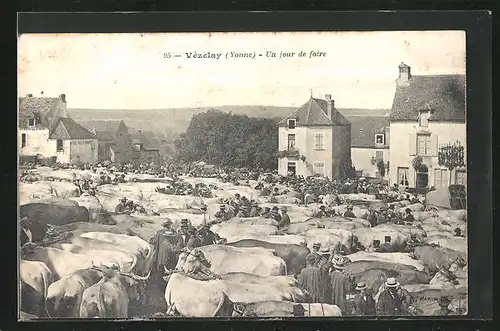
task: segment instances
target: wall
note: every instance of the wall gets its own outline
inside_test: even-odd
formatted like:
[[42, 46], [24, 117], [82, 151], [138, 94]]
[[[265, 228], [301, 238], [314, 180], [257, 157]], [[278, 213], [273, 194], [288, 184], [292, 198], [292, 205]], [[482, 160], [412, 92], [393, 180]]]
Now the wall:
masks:
[[332, 176], [336, 178], [342, 175], [340, 171], [343, 164], [350, 164], [351, 160], [351, 128], [350, 124], [345, 126], [333, 126], [332, 155]]
[[121, 162], [124, 157], [127, 154], [125, 153], [130, 146], [130, 135], [128, 131], [128, 129], [124, 122], [122, 121], [115, 135], [113, 140], [115, 152], [115, 162], [118, 162], [117, 163]]
[[69, 140], [63, 140], [63, 150], [61, 151], [57, 151], [57, 140], [55, 139], [50, 139], [51, 142], [55, 151], [56, 151], [57, 158], [57, 162], [62, 163], [70, 163], [71, 159], [71, 141]]
[[[40, 154], [45, 157], [56, 156], [56, 147], [55, 142], [49, 140], [49, 129], [18, 129], [18, 150], [21, 155], [35, 155]], [[22, 149], [22, 134], [26, 134], [27, 139], [26, 142], [26, 146]]]
[[[357, 171], [363, 171], [363, 176], [372, 177], [376, 177], [376, 173], [378, 170], [377, 166], [371, 164], [371, 158], [376, 156], [376, 151], [381, 151], [383, 154], [383, 159], [385, 163], [389, 160], [389, 149], [371, 148], [361, 148], [357, 147], [351, 149], [351, 156], [353, 164]], [[388, 174], [385, 175], [388, 176]]]
[[79, 140], [63, 141], [70, 143], [70, 150], [69, 161], [74, 162], [78, 160], [84, 163], [93, 163], [97, 162], [98, 158], [98, 140], [93, 140], [77, 139]]
[[[465, 123], [442, 122], [429, 122], [428, 128], [418, 128], [418, 122], [391, 122], [390, 127], [391, 132], [390, 139], [390, 167], [389, 178], [391, 185], [397, 182], [397, 167], [409, 167], [409, 183], [412, 188], [416, 185], [416, 175], [411, 163], [415, 156], [414, 152], [416, 149], [411, 151], [412, 146], [416, 146], [416, 136], [417, 132], [429, 132], [431, 135], [431, 154], [423, 157], [425, 163], [428, 167], [429, 186], [434, 186], [434, 179], [435, 169], [444, 169], [438, 165], [437, 152], [440, 146], [444, 144], [459, 141], [466, 148], [466, 127]], [[452, 172], [452, 184], [454, 183], [455, 175], [455, 171]]]
[[[148, 164], [152, 162], [153, 163], [157, 165], [161, 164], [160, 163], [160, 154], [158, 150], [142, 150], [140, 153], [140, 163], [144, 163], [144, 164], [148, 163]], [[151, 161], [148, 162], [148, 158], [151, 158]]]
[[[287, 166], [288, 162], [296, 162], [298, 175], [309, 176], [314, 175], [314, 162], [323, 162], [325, 169], [325, 175], [332, 179], [332, 149], [328, 147], [332, 145], [332, 130], [330, 126], [319, 126], [317, 127], [297, 127], [294, 129], [289, 129], [286, 127], [279, 127], [279, 151], [287, 150], [288, 146], [288, 134], [295, 134], [296, 148], [300, 154], [306, 156], [306, 161], [304, 162], [298, 158], [294, 158], [290, 157], [278, 159], [278, 173], [282, 175], [287, 175]], [[314, 150], [315, 142], [315, 134], [322, 133], [325, 150]]]

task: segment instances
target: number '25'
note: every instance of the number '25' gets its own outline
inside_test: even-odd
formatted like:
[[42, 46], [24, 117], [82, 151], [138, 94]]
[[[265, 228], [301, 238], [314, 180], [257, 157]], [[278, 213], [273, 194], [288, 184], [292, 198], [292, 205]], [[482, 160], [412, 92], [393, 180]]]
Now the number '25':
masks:
[[171, 53], [163, 53], [163, 58], [171, 58]]

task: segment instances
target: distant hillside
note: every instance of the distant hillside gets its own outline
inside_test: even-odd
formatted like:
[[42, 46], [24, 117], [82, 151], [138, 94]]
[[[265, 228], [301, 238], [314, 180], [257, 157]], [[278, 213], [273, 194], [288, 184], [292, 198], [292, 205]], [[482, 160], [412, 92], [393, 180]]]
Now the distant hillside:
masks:
[[[231, 112], [234, 114], [246, 115], [250, 117], [283, 118], [296, 109], [296, 107], [253, 106], [221, 106], [219, 107], [187, 108], [126, 110], [118, 109], [68, 109], [69, 116], [78, 121], [83, 121], [105, 119], [114, 119], [118, 120], [122, 119], [128, 127], [136, 129], [152, 131], [156, 133], [163, 134], [167, 140], [175, 139], [180, 133], [185, 132], [190, 123], [192, 116], [206, 111], [210, 109], [218, 109], [224, 112]], [[374, 110], [356, 109], [338, 109], [345, 116], [368, 116], [366, 115], [379, 116], [384, 115], [389, 110], [372, 109]]]

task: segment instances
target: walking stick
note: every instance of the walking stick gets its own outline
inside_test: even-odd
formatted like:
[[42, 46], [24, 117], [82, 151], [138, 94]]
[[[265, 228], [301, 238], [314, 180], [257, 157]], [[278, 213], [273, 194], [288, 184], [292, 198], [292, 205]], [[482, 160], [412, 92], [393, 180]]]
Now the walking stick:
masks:
[[324, 307], [323, 308], [323, 304], [321, 301], [320, 305], [321, 303], [321, 307], [323, 316], [325, 316]]
[[311, 306], [310, 299], [308, 303], [309, 309], [309, 317], [311, 317]]

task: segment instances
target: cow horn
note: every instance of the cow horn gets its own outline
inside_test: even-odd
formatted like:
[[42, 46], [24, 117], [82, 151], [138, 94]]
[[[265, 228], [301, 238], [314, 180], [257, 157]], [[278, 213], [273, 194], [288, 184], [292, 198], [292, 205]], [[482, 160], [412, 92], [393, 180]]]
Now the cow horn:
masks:
[[169, 273], [169, 270], [165, 267], [167, 266], [163, 266], [165, 273]]
[[148, 274], [146, 274], [148, 275], [143, 277], [143, 276], [134, 275], [134, 279], [143, 281], [148, 280], [149, 277], [151, 273], [151, 269]]

